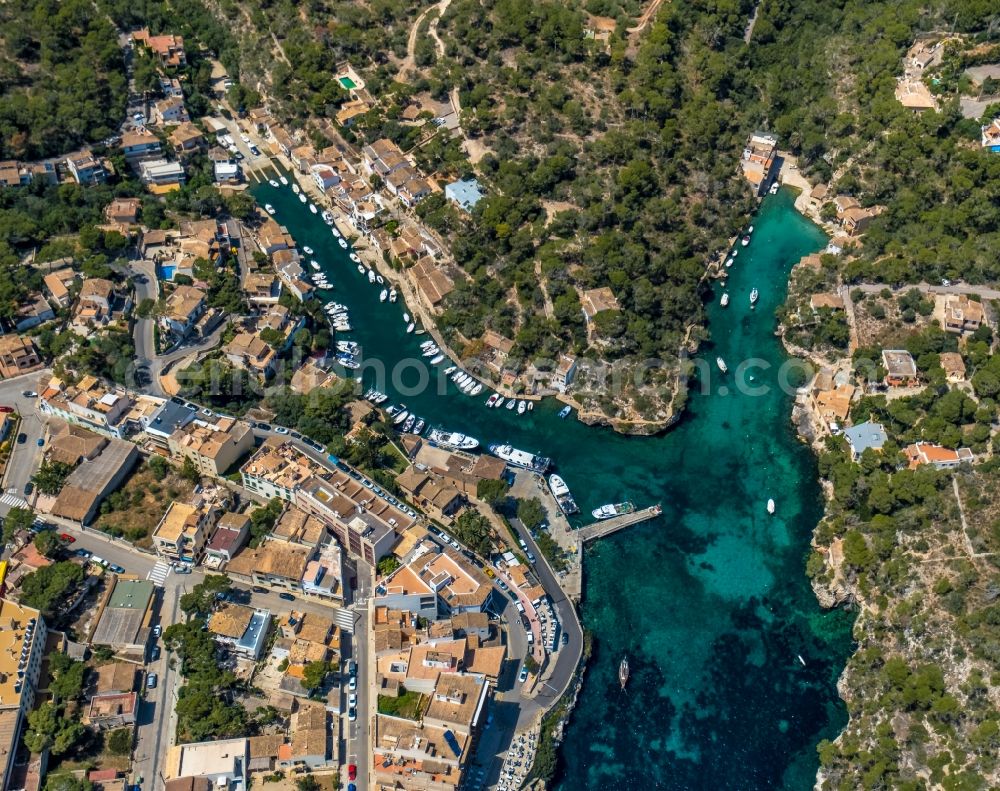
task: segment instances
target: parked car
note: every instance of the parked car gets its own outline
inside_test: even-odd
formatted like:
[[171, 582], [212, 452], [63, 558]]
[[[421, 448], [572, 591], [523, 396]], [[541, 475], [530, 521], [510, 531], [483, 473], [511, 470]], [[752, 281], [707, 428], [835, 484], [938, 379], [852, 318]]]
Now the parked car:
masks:
[[286, 428], [281, 426], [279, 426], [275, 428], [275, 433], [284, 435], [289, 433], [289, 429]]
[[157, 673], [148, 673], [146, 680], [146, 687], [149, 689], [155, 689], [157, 685]]
[[160, 624], [156, 624], [153, 629], [153, 633], [155, 637], [159, 637], [162, 633], [162, 627]]
[[115, 564], [112, 564], [107, 568], [114, 573], [119, 574], [125, 574], [125, 568]]
[[357, 704], [357, 694], [354, 692], [350, 692], [348, 698], [349, 707], [354, 708]]
[[527, 678], [528, 672], [526, 667], [522, 666], [521, 670], [518, 677], [518, 682], [524, 683]]
[[22, 432], [18, 434], [17, 439], [17, 443], [20, 444], [24, 444], [26, 441], [27, 437], [26, 433]]
[[357, 768], [355, 764], [350, 764], [348, 767], [348, 774], [349, 780], [355, 780], [357, 775]]
[[151, 661], [155, 661], [159, 659], [161, 654], [161, 650], [158, 645], [154, 645], [151, 651]]
[[283, 593], [279, 593], [279, 598], [288, 601], [295, 601], [295, 596], [291, 594], [286, 592], [281, 592]]
[[355, 677], [357, 674], [357, 663], [353, 659], [348, 661], [347, 669], [349, 676]]
[[184, 564], [180, 564], [175, 567], [174, 571], [178, 574], [191, 574], [191, 567]]
[[38, 447], [43, 447], [44, 445], [44, 440], [43, 438], [39, 438], [36, 443]]
[[0, 413], [12, 413], [14, 410], [14, 408], [10, 406], [6, 405], [0, 405]]
[[75, 556], [83, 558], [90, 558], [92, 553], [86, 549], [80, 548], [75, 551]]
[[37, 392], [32, 390], [22, 391], [22, 396], [26, 398], [34, 398], [38, 396]]
[[59, 534], [59, 538], [67, 544], [74, 543], [76, 539], [71, 534], [64, 533]]
[[348, 689], [353, 692], [357, 690], [357, 678], [355, 674], [349, 678]]
[[270, 431], [272, 427], [268, 424], [264, 423], [258, 423], [257, 422], [256, 427], [264, 431]]
[[[26, 497], [31, 494], [34, 488], [34, 484], [30, 481], [25, 484], [24, 489], [24, 493]], [[41, 440], [38, 441], [41, 443]]]
[[536, 562], [536, 557], [530, 551], [526, 551], [526, 555], [528, 559], [531, 564], [535, 564]]
[[356, 709], [355, 708], [351, 708], [350, 710], [349, 708], [349, 721], [352, 722], [356, 721], [357, 717]]

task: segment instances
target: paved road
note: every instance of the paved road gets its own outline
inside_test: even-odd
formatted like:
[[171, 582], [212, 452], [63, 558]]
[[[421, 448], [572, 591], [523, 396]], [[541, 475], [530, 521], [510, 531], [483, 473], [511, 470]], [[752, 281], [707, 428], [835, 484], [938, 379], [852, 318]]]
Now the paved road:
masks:
[[[26, 391], [37, 391], [41, 378], [52, 373], [48, 368], [44, 370], [6, 380], [0, 381], [0, 405], [13, 407], [22, 418], [18, 432], [26, 435], [25, 441], [20, 444], [14, 436], [13, 450], [4, 479], [4, 494], [8, 493], [23, 499], [25, 486], [41, 461], [43, 449], [37, 446], [37, 440], [43, 436], [45, 427], [35, 410], [37, 399], [21, 395]], [[6, 514], [12, 504], [8, 502], [0, 503], [0, 512]]]
[[895, 287], [884, 284], [872, 284], [868, 283], [848, 286], [850, 290], [858, 289], [866, 293], [878, 293], [887, 288], [895, 294], [904, 293], [914, 288], [926, 293], [935, 294], [974, 294], [984, 299], [1000, 299], [1000, 290], [984, 286], [971, 285], [959, 283], [955, 283], [948, 286], [938, 285], [932, 285], [925, 282], [917, 284], [907, 284]]

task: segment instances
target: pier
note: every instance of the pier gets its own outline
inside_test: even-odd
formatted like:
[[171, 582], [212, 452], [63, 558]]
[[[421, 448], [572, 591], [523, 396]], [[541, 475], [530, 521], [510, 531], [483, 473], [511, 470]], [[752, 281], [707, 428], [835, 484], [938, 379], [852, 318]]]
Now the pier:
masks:
[[581, 545], [589, 541], [604, 537], [625, 528], [654, 518], [662, 514], [662, 507], [659, 504], [606, 520], [599, 521], [576, 530], [576, 534]]

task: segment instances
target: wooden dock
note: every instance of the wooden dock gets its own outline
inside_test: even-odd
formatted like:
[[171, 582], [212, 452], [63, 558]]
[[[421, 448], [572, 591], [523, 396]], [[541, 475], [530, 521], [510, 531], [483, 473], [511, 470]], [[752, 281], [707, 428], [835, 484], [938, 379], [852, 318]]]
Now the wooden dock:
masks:
[[625, 528], [654, 518], [662, 514], [662, 507], [659, 504], [606, 520], [599, 521], [581, 528], [574, 532], [581, 545], [589, 541], [604, 537]]

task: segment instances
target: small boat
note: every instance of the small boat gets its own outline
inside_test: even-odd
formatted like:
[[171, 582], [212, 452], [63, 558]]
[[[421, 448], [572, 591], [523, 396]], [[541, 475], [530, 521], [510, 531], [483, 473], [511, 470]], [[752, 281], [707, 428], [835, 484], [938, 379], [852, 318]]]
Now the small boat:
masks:
[[568, 487], [563, 479], [558, 474], [551, 474], [548, 479], [549, 488], [561, 510], [568, 516], [579, 512], [579, 509]]
[[776, 180], [771, 186], [769, 190], [769, 194], [773, 195], [777, 193], [779, 188], [779, 184]]
[[265, 204], [265, 211], [270, 215], [274, 215], [276, 210], [275, 209], [271, 204]]
[[357, 268], [359, 273], [363, 274], [365, 273], [365, 269], [363, 265], [359, 264], [358, 264]]
[[751, 224], [748, 228], [746, 233], [749, 235], [752, 234], [754, 230], [754, 226], [752, 225]]
[[470, 377], [466, 383], [462, 387], [462, 392], [467, 395], [472, 395], [474, 390], [477, 385], [476, 381]]
[[732, 266], [733, 264], [733, 258], [731, 257], [726, 260], [725, 265], [728, 268]]
[[270, 179], [268, 183], [273, 187], [278, 188], [279, 184], [276, 180], [272, 179]]
[[479, 442], [476, 438], [456, 432], [449, 432], [442, 429], [432, 429], [427, 436], [428, 440], [437, 445], [444, 448], [460, 450], [473, 450], [479, 446]]
[[390, 289], [389, 298], [390, 303], [395, 303], [398, 295], [396, 289]]
[[352, 354], [358, 354], [360, 347], [358, 343], [353, 341], [336, 341], [336, 350]]
[[505, 400], [502, 396], [498, 396], [498, 398], [494, 406], [499, 409], [500, 408], [504, 405]]
[[729, 296], [728, 292], [724, 292], [721, 298], [720, 303], [721, 307], [726, 307], [729, 303]]
[[409, 412], [404, 408], [406, 407], [401, 407], [401, 411], [395, 416], [394, 421], [394, 425], [398, 425], [404, 422], [409, 415]]
[[416, 415], [410, 415], [407, 419], [403, 425], [402, 430], [405, 432], [409, 432], [412, 428], [416, 421]]
[[301, 203], [305, 204], [308, 202], [307, 199], [306, 195], [303, 193], [299, 193], [298, 197]]
[[360, 263], [360, 257], [354, 252], [349, 253], [349, 258], [352, 262], [356, 263]]
[[375, 274], [372, 270], [368, 269], [366, 275], [367, 273], [367, 278], [370, 284], [371, 283], [375, 283]]
[[307, 255], [311, 255], [315, 252], [314, 251], [311, 247], [307, 246], [303, 246], [303, 250]]
[[721, 372], [725, 373], [728, 371], [728, 367], [721, 356], [716, 359], [717, 365]]
[[430, 364], [437, 365], [445, 359], [445, 355], [440, 353], [439, 353], [430, 360]]
[[772, 515], [775, 513], [775, 502], [773, 498], [769, 498], [767, 502], [767, 512]]
[[526, 403], [523, 399], [518, 401], [517, 406], [517, 411], [519, 415], [523, 415], [526, 410]]
[[387, 298], [388, 294], [387, 290], [386, 289], [382, 289], [379, 296], [380, 302], [385, 302]]
[[592, 516], [597, 520], [604, 520], [631, 513], [635, 511], [635, 505], [627, 500], [626, 502], [614, 504], [606, 504], [592, 510]]
[[332, 213], [328, 210], [324, 210], [321, 215], [324, 222], [328, 225], [332, 225], [333, 221], [333, 217]]
[[413, 332], [415, 328], [415, 324], [412, 322], [407, 325], [406, 331], [408, 334]]
[[619, 667], [619, 678], [621, 690], [624, 691], [629, 678], [630, 672], [627, 657], [623, 657]]
[[338, 237], [338, 242], [340, 246], [344, 249], [348, 249], [348, 243], [342, 237]]
[[279, 180], [282, 186], [288, 186], [289, 183], [287, 178], [283, 175], [279, 175]]
[[735, 249], [731, 251], [731, 255], [734, 259], [738, 254], [739, 250], [737, 249]]
[[401, 408], [395, 405], [390, 405], [392, 406], [387, 407], [385, 411], [391, 417], [395, 417], [398, 413]]
[[806, 663], [801, 654], [797, 654], [797, 657], [801, 664], [805, 667]]
[[406, 323], [410, 322], [410, 318], [409, 314], [404, 312], [403, 317], [403, 322]]
[[567, 405], [558, 413], [558, 417], [564, 419], [569, 416], [572, 410], [571, 406]]
[[469, 377], [464, 371], [458, 370], [452, 376], [452, 380], [460, 387], [464, 385], [468, 381]]
[[748, 235], [744, 235], [741, 241], [741, 245], [744, 247], [748, 246], [752, 238]]
[[321, 269], [320, 265], [316, 260], [312, 259], [309, 263], [312, 268], [317, 271]]
[[533, 411], [534, 406], [534, 402], [532, 401], [528, 401], [527, 404], [527, 408], [528, 412]]
[[494, 394], [490, 395], [486, 402], [486, 407], [493, 408], [497, 401], [500, 396], [496, 393], [492, 393]]
[[311, 213], [315, 214], [319, 213], [317, 208], [313, 203], [309, 203], [308, 206], [311, 212]]
[[422, 356], [430, 358], [434, 356], [439, 353], [439, 349], [435, 346], [430, 347], [422, 352]]
[[382, 276], [376, 273], [376, 279], [377, 283], [381, 285], [384, 284], [384, 280]]
[[482, 383], [476, 383], [472, 389], [469, 395], [475, 396], [479, 395], [482, 391], [483, 387]]
[[334, 237], [339, 238], [340, 238], [341, 235], [339, 231], [336, 227], [331, 227], [331, 232]]
[[292, 185], [292, 190], [297, 196], [300, 192], [300, 188], [298, 184], [296, 183], [295, 183], [293, 184]]
[[453, 365], [445, 369], [443, 373], [447, 376], [449, 376], [457, 370], [457, 366]]
[[757, 289], [753, 288], [750, 293], [750, 304], [752, 308], [755, 305], [759, 297], [759, 293]]
[[426, 425], [426, 421], [422, 418], [419, 418], [413, 428], [412, 433], [417, 435], [421, 435]]

